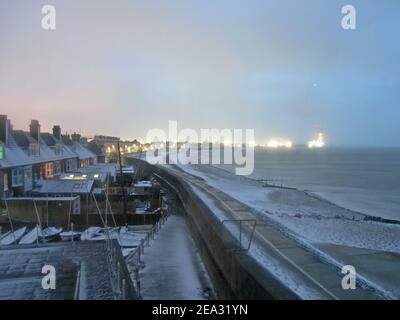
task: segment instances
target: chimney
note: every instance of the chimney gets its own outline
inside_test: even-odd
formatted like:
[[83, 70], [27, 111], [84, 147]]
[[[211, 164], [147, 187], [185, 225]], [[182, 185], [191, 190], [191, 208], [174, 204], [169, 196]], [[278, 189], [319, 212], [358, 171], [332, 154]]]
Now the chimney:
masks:
[[55, 125], [54, 127], [53, 125], [53, 135], [56, 139], [61, 140], [61, 127], [59, 125]]
[[7, 118], [7, 115], [0, 115], [0, 141], [1, 141], [6, 145], [8, 145], [9, 135], [10, 126], [9, 121]]
[[30, 136], [37, 141], [39, 141], [40, 129], [40, 125], [38, 120], [31, 120], [30, 129]]
[[80, 143], [81, 139], [81, 135], [76, 133], [73, 133], [71, 136], [72, 141]]

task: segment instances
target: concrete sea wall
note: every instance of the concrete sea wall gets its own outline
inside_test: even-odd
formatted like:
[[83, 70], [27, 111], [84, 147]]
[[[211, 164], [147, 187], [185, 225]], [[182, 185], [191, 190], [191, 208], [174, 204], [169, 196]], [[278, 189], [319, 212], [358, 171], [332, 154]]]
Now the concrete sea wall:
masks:
[[228, 231], [215, 215], [182, 178], [166, 169], [161, 166], [153, 166], [141, 160], [135, 159], [125, 159], [126, 162], [136, 166], [140, 161], [140, 169], [146, 171], [147, 175], [155, 174], [161, 182], [166, 184], [172, 188], [178, 195], [186, 212], [187, 217], [187, 221], [204, 262], [212, 280], [219, 299], [298, 299], [296, 295], [283, 285], [277, 281], [275, 277], [258, 263], [255, 259], [246, 252], [237, 251], [237, 240]]

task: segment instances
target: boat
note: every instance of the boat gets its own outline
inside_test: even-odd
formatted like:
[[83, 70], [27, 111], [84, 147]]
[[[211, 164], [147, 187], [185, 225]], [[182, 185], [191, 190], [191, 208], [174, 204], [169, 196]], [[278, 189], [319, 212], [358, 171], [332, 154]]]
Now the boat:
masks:
[[109, 238], [112, 239], [117, 239], [119, 236], [118, 230], [112, 229], [114, 228], [109, 228], [108, 233], [106, 228], [102, 228], [98, 233], [92, 235], [92, 237], [86, 239], [86, 240], [95, 241], [104, 240]]
[[90, 227], [83, 232], [82, 232], [81, 236], [81, 240], [90, 240], [95, 237], [101, 235], [101, 228], [99, 227]]
[[124, 248], [134, 248], [140, 245], [141, 241], [146, 238], [146, 234], [142, 233], [131, 232], [127, 231], [123, 231], [123, 229], [122, 228], [117, 239], [119, 243], [120, 246]]
[[19, 244], [32, 244], [38, 241], [42, 233], [41, 227], [37, 226], [36, 227], [27, 233], [19, 240]]
[[42, 231], [42, 233], [40, 237], [43, 242], [49, 242], [54, 240], [58, 238], [63, 229], [62, 228], [48, 227]]
[[64, 232], [61, 232], [60, 235], [62, 241], [66, 241], [79, 240], [81, 238], [81, 234], [80, 232], [72, 231], [68, 231]]
[[136, 250], [136, 248], [122, 248], [122, 253], [124, 258], [125, 258], [130, 255], [130, 254]]
[[11, 232], [7, 235], [1, 238], [0, 243], [0, 245], [10, 245], [18, 242], [23, 236], [26, 233], [27, 227], [25, 226], [13, 232]]

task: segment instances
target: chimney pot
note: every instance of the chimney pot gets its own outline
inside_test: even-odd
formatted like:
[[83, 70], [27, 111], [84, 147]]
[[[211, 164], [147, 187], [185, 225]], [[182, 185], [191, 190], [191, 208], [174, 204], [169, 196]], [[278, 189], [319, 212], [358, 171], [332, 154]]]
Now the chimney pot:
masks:
[[61, 127], [59, 125], [55, 125], [54, 127], [53, 125], [53, 135], [56, 139], [61, 140]]
[[37, 141], [39, 141], [40, 131], [40, 125], [38, 120], [31, 120], [30, 129], [30, 136]]
[[8, 145], [9, 135], [10, 127], [10, 123], [8, 119], [7, 120], [7, 115], [0, 115], [0, 141], [1, 141], [6, 145]]

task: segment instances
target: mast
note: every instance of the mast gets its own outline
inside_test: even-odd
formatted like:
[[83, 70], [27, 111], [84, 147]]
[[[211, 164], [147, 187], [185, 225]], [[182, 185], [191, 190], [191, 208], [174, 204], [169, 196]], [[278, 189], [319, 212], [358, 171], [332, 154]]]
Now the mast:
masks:
[[127, 207], [125, 189], [125, 185], [123, 173], [122, 166], [121, 154], [120, 149], [120, 144], [118, 140], [117, 144], [118, 148], [118, 157], [120, 169], [121, 180], [122, 186], [123, 204], [123, 213], [125, 221], [125, 224], [127, 224]]

